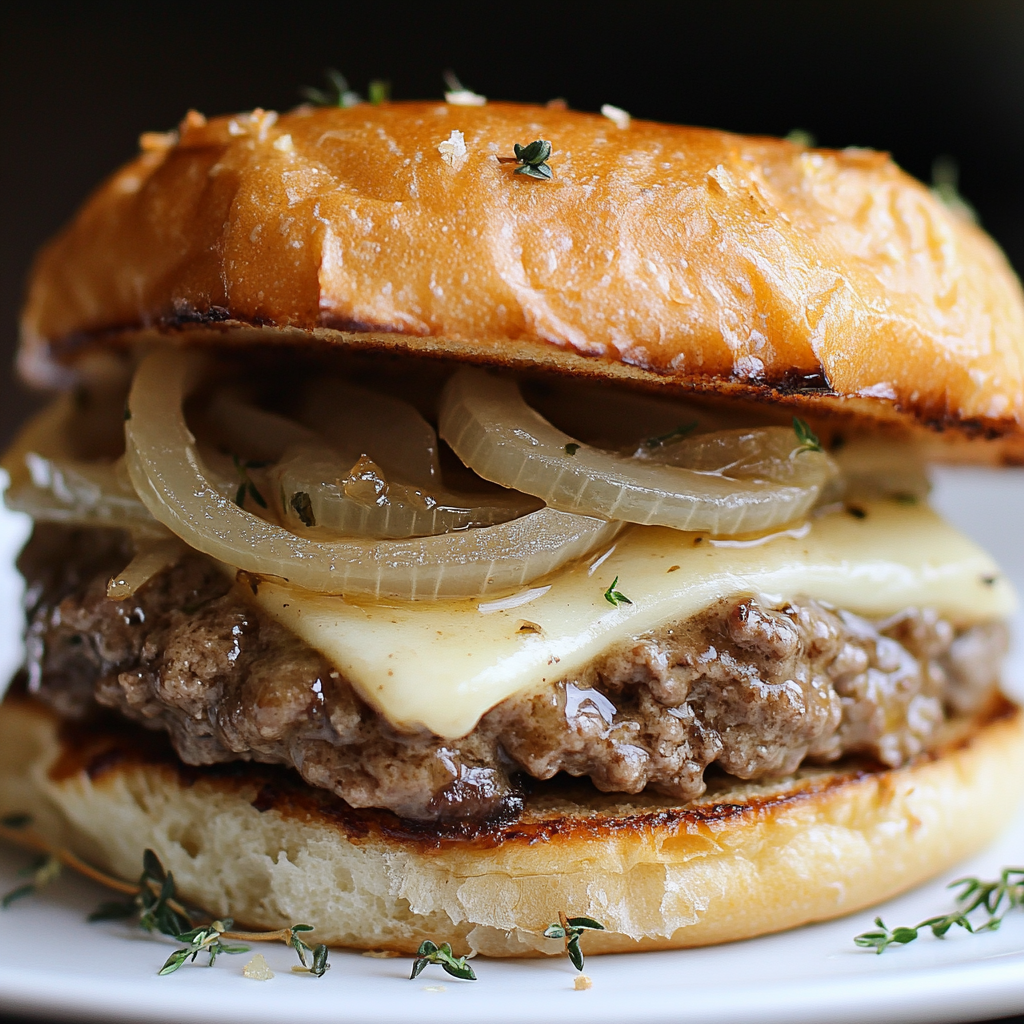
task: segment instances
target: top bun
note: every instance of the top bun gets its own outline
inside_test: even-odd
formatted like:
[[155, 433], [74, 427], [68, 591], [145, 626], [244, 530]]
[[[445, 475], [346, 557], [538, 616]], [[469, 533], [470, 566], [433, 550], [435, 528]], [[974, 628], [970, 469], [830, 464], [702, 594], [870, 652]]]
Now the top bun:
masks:
[[[1018, 438], [1024, 435], [1024, 303], [1019, 282], [992, 239], [877, 152], [812, 150], [785, 141], [597, 116], [555, 109], [499, 103], [473, 107], [421, 102], [246, 114], [209, 120], [190, 113], [177, 135], [143, 137], [143, 153], [100, 187], [65, 230], [42, 252], [31, 275], [19, 367], [37, 385], [59, 382], [83, 351], [152, 334], [218, 341], [323, 343], [417, 351], [515, 366], [535, 366], [801, 406]], [[551, 140], [553, 181], [533, 180], [500, 159], [536, 139]]]

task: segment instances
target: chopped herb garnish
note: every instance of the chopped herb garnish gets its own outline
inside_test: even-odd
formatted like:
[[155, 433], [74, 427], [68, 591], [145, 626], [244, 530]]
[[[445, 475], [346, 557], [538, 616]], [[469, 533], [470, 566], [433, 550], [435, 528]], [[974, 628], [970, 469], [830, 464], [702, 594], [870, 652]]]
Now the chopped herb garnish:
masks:
[[585, 930], [605, 930], [605, 926], [594, 919], [586, 917], [567, 918], [564, 912], [559, 911], [559, 922], [549, 925], [542, 935], [547, 938], [564, 940], [566, 954], [578, 971], [582, 972], [584, 967], [584, 958], [580, 945], [580, 938]]
[[547, 181], [552, 179], [553, 173], [547, 162], [552, 153], [552, 144], [546, 140], [538, 139], [525, 146], [514, 144], [515, 160], [519, 165], [513, 173], [524, 175], [535, 179]]
[[371, 80], [368, 86], [368, 96], [369, 102], [373, 105], [380, 105], [388, 101], [390, 97], [391, 85], [390, 81], [384, 80]]
[[4, 828], [13, 829], [22, 829], [31, 824], [32, 819], [30, 815], [23, 813], [13, 813], [0, 818], [0, 823]]
[[643, 442], [643, 446], [649, 450], [654, 450], [681, 439], [687, 436], [695, 430], [698, 425], [696, 421], [686, 424], [682, 424], [670, 431], [664, 434], [647, 438]]
[[811, 429], [807, 422], [797, 417], [793, 417], [793, 428], [799, 444], [794, 454], [798, 454], [805, 451], [821, 452], [823, 449], [816, 434]]
[[570, 456], [574, 456], [580, 449], [581, 445], [577, 443], [570, 443], [565, 445], [565, 449], [566, 453]]
[[916, 494], [906, 492], [897, 492], [891, 495], [893, 500], [900, 504], [910, 506], [918, 504], [919, 500]]
[[304, 98], [315, 105], [347, 108], [363, 102], [361, 96], [350, 89], [346, 77], [335, 69], [329, 68], [324, 73], [324, 77], [329, 81], [329, 87], [325, 90], [309, 87], [305, 87], [300, 91]]
[[313, 510], [310, 495], [304, 491], [297, 491], [292, 497], [289, 504], [303, 524], [308, 527], [312, 527], [316, 526], [316, 519]]
[[605, 599], [613, 605], [624, 604], [632, 604], [633, 602], [623, 594], [616, 589], [618, 584], [619, 577], [617, 575], [604, 594]]
[[131, 419], [131, 412], [127, 400], [124, 407], [123, 416], [123, 420], [126, 422]]
[[[922, 929], [930, 929], [934, 937], [943, 938], [954, 925], [972, 934], [997, 930], [1006, 914], [1012, 910], [1024, 908], [1024, 868], [1007, 868], [1002, 871], [997, 881], [983, 881], [975, 877], [961, 878], [949, 884], [948, 888], [961, 888], [956, 897], [958, 909], [948, 914], [929, 918], [912, 927], [888, 928], [880, 917], [874, 919], [877, 930], [860, 934], [854, 938], [855, 945], [873, 950], [880, 954], [893, 944], [904, 945], [917, 939]], [[969, 915], [981, 908], [988, 912], [988, 919], [976, 924], [971, 921]]]
[[859, 505], [847, 505], [846, 508], [847, 513], [856, 519], [863, 520], [867, 518], [867, 511]]
[[424, 940], [420, 946], [413, 964], [409, 980], [415, 979], [429, 965], [440, 965], [446, 973], [453, 977], [464, 980], [473, 981], [477, 980], [473, 969], [468, 965], [466, 957], [454, 957], [450, 944], [446, 942], [438, 946], [430, 940]]

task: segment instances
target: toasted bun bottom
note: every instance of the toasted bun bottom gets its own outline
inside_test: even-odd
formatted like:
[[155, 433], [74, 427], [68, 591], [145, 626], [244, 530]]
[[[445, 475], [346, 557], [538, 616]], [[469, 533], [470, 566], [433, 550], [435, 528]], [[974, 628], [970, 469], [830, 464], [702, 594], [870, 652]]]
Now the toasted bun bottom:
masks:
[[8, 698], [0, 709], [0, 813], [30, 812], [38, 829], [98, 866], [126, 879], [137, 878], [144, 848], [154, 848], [188, 901], [247, 926], [271, 928], [305, 921], [316, 926], [316, 942], [411, 953], [425, 937], [493, 956], [561, 954], [561, 943], [541, 937], [560, 910], [603, 920], [609, 930], [585, 936], [589, 953], [672, 948], [725, 942], [825, 919], [866, 907], [943, 871], [989, 842], [1004, 826], [1017, 803], [1024, 775], [1024, 728], [1020, 711], [1003, 701], [976, 721], [957, 723], [940, 750], [900, 770], [877, 770], [865, 765], [802, 771], [782, 784], [714, 784], [703, 799], [680, 808], [659, 797], [596, 794], [589, 786], [540, 787], [515, 825], [456, 832], [412, 828], [386, 813], [354, 812], [337, 799], [306, 786], [289, 773], [250, 764], [199, 770], [178, 765], [158, 736], [132, 731], [62, 732], [54, 716], [25, 698]]

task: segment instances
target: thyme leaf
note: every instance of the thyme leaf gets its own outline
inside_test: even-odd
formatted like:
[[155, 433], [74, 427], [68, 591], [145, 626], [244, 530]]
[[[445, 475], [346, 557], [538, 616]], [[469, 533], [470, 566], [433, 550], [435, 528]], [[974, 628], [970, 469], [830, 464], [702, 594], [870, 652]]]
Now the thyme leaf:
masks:
[[579, 917], [567, 918], [563, 911], [559, 911], [559, 921], [548, 926], [543, 933], [544, 937], [554, 939], [564, 939], [566, 955], [578, 971], [582, 972], [584, 967], [584, 958], [580, 944], [580, 940], [585, 930], [605, 930], [605, 926], [595, 919], [587, 917]]
[[957, 162], [949, 156], [940, 156], [932, 164], [932, 194], [953, 213], [973, 223], [977, 223], [979, 218], [976, 210], [959, 192], [959, 168]]
[[467, 962], [467, 957], [454, 957], [450, 944], [446, 942], [438, 946], [430, 940], [424, 940], [421, 944], [413, 963], [410, 980], [416, 979], [428, 965], [439, 965], [448, 975], [462, 980], [473, 981], [477, 980], [474, 972]]
[[[854, 942], [859, 947], [873, 949], [878, 955], [893, 945], [904, 945], [917, 939], [921, 930], [929, 929], [936, 938], [942, 938], [954, 927], [959, 927], [971, 934], [997, 930], [1006, 914], [1013, 910], [1024, 908], [1024, 868], [1005, 868], [996, 881], [983, 881], [975, 877], [968, 877], [956, 880], [948, 885], [950, 889], [960, 889], [955, 898], [958, 908], [948, 914], [929, 918], [912, 927], [904, 926], [890, 929], [879, 916], [874, 920], [876, 930], [855, 935]], [[970, 915], [982, 908], [989, 916], [978, 924], [971, 920]]]
[[793, 428], [799, 443], [795, 453], [798, 454], [805, 451], [821, 452], [823, 450], [817, 435], [813, 432], [808, 424], [804, 420], [794, 416], [793, 419]]
[[814, 148], [816, 145], [816, 139], [814, 134], [804, 129], [798, 128], [794, 128], [784, 137], [785, 141], [804, 148]]
[[323, 73], [329, 84], [327, 89], [323, 90], [311, 87], [305, 87], [299, 91], [308, 102], [318, 106], [329, 106], [346, 108], [362, 103], [362, 98], [358, 93], [351, 90], [347, 80], [339, 71], [333, 68], [329, 68]]
[[619, 577], [617, 575], [611, 584], [604, 593], [604, 598], [613, 605], [626, 604], [634, 604], [631, 600], [619, 591], [617, 589]]
[[575, 456], [579, 449], [580, 449], [581, 445], [577, 443], [570, 443], [565, 445], [565, 449], [566, 453], [570, 456]]
[[370, 103], [376, 106], [386, 102], [390, 99], [391, 85], [390, 81], [384, 80], [371, 80], [368, 85], [368, 98]]
[[61, 871], [61, 863], [55, 856], [47, 854], [41, 854], [27, 867], [18, 872], [20, 877], [29, 877], [30, 881], [15, 888], [4, 895], [0, 901], [0, 908], [5, 909], [18, 900], [36, 893], [58, 877]]
[[644, 447], [650, 450], [655, 450], [687, 436], [697, 428], [698, 423], [695, 421], [689, 423], [680, 425], [674, 429], [664, 434], [647, 438], [643, 442]]
[[237, 456], [232, 455], [233, 463], [241, 481], [237, 490], [234, 501], [239, 507], [244, 508], [247, 494], [260, 508], [267, 509], [268, 505], [265, 498], [255, 485], [249, 475], [249, 470], [263, 468], [268, 463], [255, 460], [240, 460]]
[[552, 146], [549, 140], [538, 139], [525, 146], [518, 144], [514, 145], [515, 160], [519, 165], [513, 173], [519, 175], [523, 175], [539, 180], [550, 181], [554, 174], [547, 162], [552, 153]]
[[242, 945], [227, 945], [222, 940], [222, 936], [229, 931], [232, 923], [231, 919], [213, 921], [209, 925], [191, 929], [175, 936], [178, 941], [187, 943], [186, 947], [171, 954], [158, 973], [159, 977], [175, 972], [189, 960], [194, 962], [201, 952], [209, 956], [207, 966], [213, 966], [217, 957], [222, 954], [237, 954], [249, 951], [249, 947]]

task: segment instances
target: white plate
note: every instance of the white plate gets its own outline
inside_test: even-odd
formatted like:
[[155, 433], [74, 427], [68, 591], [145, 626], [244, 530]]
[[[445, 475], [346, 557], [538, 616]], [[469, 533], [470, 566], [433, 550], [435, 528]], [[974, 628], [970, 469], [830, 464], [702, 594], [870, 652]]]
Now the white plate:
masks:
[[[151, 1021], [215, 1020], [220, 1024], [294, 1021], [441, 1022], [531, 1022], [575, 1019], [588, 1022], [744, 1022], [929, 1022], [974, 1020], [1024, 1011], [1024, 914], [1008, 918], [1000, 931], [974, 936], [959, 932], [942, 941], [927, 937], [879, 956], [854, 948], [852, 936], [868, 928], [877, 912], [891, 925], [909, 924], [952, 907], [943, 883], [962, 874], [994, 875], [1000, 867], [1024, 862], [1024, 819], [1022, 815], [997, 845], [947, 877], [867, 913], [774, 936], [702, 950], [593, 957], [586, 965], [594, 987], [580, 993], [573, 989], [574, 972], [566, 961], [476, 961], [477, 983], [456, 982], [434, 967], [410, 982], [408, 959], [379, 960], [335, 951], [331, 970], [321, 981], [289, 972], [295, 957], [284, 947], [261, 948], [278, 977], [268, 982], [250, 981], [241, 974], [249, 955], [222, 957], [212, 970], [190, 966], [165, 979], [154, 974], [169, 950], [164, 942], [117, 924], [87, 925], [84, 917], [102, 896], [100, 890], [76, 878], [62, 878], [41, 895], [18, 903], [0, 915], [0, 1007], [79, 1019]], [[1020, 529], [1024, 474], [970, 470], [939, 472], [935, 502], [955, 523], [989, 547], [1024, 591], [1024, 541]], [[16, 640], [10, 629], [18, 583], [8, 572], [0, 578], [0, 662], [17, 661]], [[5, 849], [0, 855], [0, 892], [12, 887], [23, 856]], [[0, 548], [13, 549], [23, 536], [22, 524], [0, 517]], [[1024, 659], [1018, 646], [1011, 660], [1010, 677], [1015, 690], [1024, 689]], [[1024, 617], [1018, 615], [1018, 636], [1024, 636]]]

